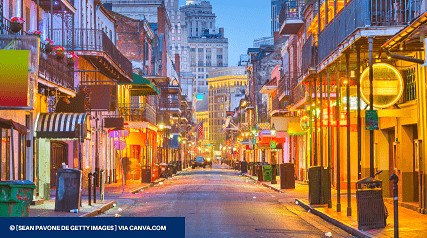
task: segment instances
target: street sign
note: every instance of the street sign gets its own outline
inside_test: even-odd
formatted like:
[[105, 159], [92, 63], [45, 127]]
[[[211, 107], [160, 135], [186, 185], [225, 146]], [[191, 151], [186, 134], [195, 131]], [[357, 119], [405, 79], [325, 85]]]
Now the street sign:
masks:
[[365, 125], [366, 125], [365, 129], [368, 130], [377, 130], [379, 129], [378, 124], [378, 111], [376, 110], [366, 110], [365, 121]]

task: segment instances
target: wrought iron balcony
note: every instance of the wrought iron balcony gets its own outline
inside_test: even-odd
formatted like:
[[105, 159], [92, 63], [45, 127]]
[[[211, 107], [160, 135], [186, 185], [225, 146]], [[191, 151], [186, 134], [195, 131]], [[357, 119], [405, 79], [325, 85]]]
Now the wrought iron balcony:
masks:
[[278, 100], [288, 100], [290, 96], [290, 89], [291, 81], [289, 75], [283, 74], [280, 80], [279, 79], [277, 95], [278, 95]]
[[66, 48], [66, 50], [75, 51], [80, 55], [84, 56], [97, 66], [101, 71], [103, 73], [110, 77], [122, 82], [130, 82], [132, 78], [132, 64], [117, 48], [105, 32], [101, 30], [89, 29], [80, 29], [78, 28], [73, 30], [57, 29], [52, 30], [52, 39], [56, 45], [60, 45]]
[[[74, 82], [74, 67], [68, 67], [64, 60], [58, 60], [55, 56], [48, 54], [41, 54], [39, 62], [39, 76], [44, 79], [59, 86], [75, 91]], [[41, 51], [45, 52], [44, 51], [45, 45], [41, 42]]]
[[128, 104], [119, 104], [118, 110], [119, 116], [123, 117], [125, 121], [140, 122], [149, 122], [154, 125], [156, 125], [156, 110], [150, 105], [145, 103], [137, 104], [132, 103]]
[[304, 44], [302, 48], [302, 73], [303, 73], [307, 72], [310, 67], [316, 67], [317, 59], [314, 57], [316, 56], [315, 52], [317, 51], [317, 47], [315, 46], [313, 46], [313, 35], [311, 35]]
[[290, 0], [285, 3], [281, 10], [279, 14], [279, 23], [281, 24], [280, 33], [281, 34], [297, 34], [298, 32], [304, 24], [303, 17], [303, 10], [305, 6], [305, 0]]
[[56, 1], [48, 0], [37, 0], [39, 1], [33, 0], [36, 4], [38, 3], [40, 8], [41, 8], [47, 12], [52, 12], [69, 11], [74, 13], [76, 10], [74, 6], [74, 0], [54, 0]]
[[323, 30], [319, 35], [318, 45], [319, 55], [318, 62], [321, 62], [333, 52], [341, 43], [358, 29], [389, 26], [402, 26], [406, 25], [420, 14], [421, 6], [421, 1], [403, 0], [351, 0], [342, 10]]
[[291, 101], [293, 105], [294, 106], [303, 105], [306, 100], [306, 86], [303, 84], [298, 84], [292, 91], [292, 96]]

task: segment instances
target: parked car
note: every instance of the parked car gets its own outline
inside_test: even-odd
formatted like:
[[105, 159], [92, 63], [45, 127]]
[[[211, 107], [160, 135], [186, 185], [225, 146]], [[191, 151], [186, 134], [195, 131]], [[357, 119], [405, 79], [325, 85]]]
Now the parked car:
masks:
[[205, 168], [207, 164], [207, 162], [204, 157], [200, 156], [196, 156], [194, 160], [191, 162], [191, 166], [193, 170], [194, 169], [197, 167], [201, 167]]

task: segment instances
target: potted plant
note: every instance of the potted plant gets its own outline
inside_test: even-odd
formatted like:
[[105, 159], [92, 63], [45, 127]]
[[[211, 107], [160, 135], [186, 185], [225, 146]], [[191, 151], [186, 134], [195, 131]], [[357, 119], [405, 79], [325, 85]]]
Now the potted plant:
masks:
[[61, 46], [55, 46], [53, 49], [54, 52], [56, 57], [58, 60], [62, 60], [65, 56], [65, 48]]
[[45, 46], [45, 52], [48, 54], [52, 52], [53, 51], [54, 41], [50, 40], [52, 39], [46, 38], [44, 42]]
[[70, 52], [66, 54], [66, 56], [67, 66], [72, 67], [73, 67], [75, 62], [78, 58], [79, 57], [75, 54], [73, 53], [75, 52]]
[[25, 21], [23, 18], [19, 17], [12, 17], [11, 19], [10, 30], [15, 33], [17, 33], [21, 31], [23, 27], [23, 24]]
[[33, 36], [34, 35], [38, 37], [40, 37], [42, 33], [41, 31], [37, 30], [33, 32]]

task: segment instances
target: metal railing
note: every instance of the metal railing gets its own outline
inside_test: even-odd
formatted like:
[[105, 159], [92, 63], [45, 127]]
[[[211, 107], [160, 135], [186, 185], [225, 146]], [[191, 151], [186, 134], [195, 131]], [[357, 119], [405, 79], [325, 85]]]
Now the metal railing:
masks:
[[137, 104], [131, 103], [127, 103], [125, 104], [119, 104], [118, 110], [119, 116], [123, 117], [125, 121], [134, 121], [132, 122], [140, 121], [140, 122], [144, 121], [149, 122], [155, 125], [156, 124], [156, 111], [151, 105], [144, 103]]
[[302, 48], [302, 73], [305, 73], [311, 67], [315, 67], [316, 65], [315, 52], [316, 48], [317, 47], [313, 46], [313, 35], [311, 35], [304, 44]]
[[[54, 83], [58, 85], [71, 90], [75, 90], [74, 85], [74, 74], [73, 67], [68, 67], [64, 60], [59, 61], [52, 55], [47, 54], [41, 56], [39, 62], [39, 76], [45, 79], [50, 82]], [[44, 44], [41, 44], [41, 48], [43, 51]]]
[[[53, 29], [52, 32], [52, 39], [56, 45], [60, 45], [67, 49], [65, 50], [80, 51], [89, 51], [104, 52], [115, 62], [118, 67], [124, 71], [130, 76], [132, 72], [132, 63], [119, 51], [115, 45], [107, 35], [106, 33], [101, 30], [89, 29], [84, 29], [78, 28], [73, 30]], [[69, 34], [73, 34], [72, 40], [69, 42]]]
[[305, 85], [302, 84], [298, 84], [292, 91], [292, 95], [291, 102], [295, 103], [294, 104], [300, 101], [301, 100], [305, 99], [306, 95], [306, 89]]
[[381, 26], [404, 26], [420, 14], [421, 0], [353, 0], [328, 24], [319, 35], [319, 52], [318, 57], [320, 63], [323, 60], [336, 49], [338, 45], [358, 28]]
[[296, 19], [303, 19], [303, 12], [305, 5], [305, 0], [295, 0], [293, 1], [289, 1], [285, 3], [281, 10], [279, 14], [279, 24], [282, 25], [285, 20]]
[[290, 96], [290, 77], [288, 75], [284, 74], [283, 75], [279, 81], [278, 86], [278, 94], [279, 96], [284, 95], [286, 97]]

